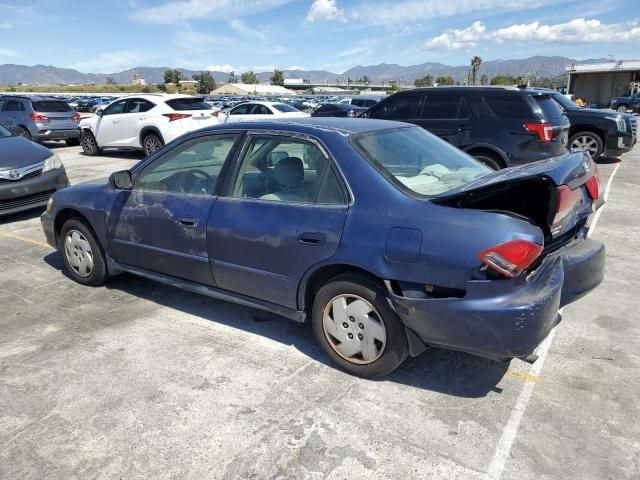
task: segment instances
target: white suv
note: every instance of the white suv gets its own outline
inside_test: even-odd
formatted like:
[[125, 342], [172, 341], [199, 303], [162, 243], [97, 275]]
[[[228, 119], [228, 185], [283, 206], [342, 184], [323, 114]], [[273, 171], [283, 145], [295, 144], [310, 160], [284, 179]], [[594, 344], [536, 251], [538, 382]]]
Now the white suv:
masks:
[[79, 124], [81, 145], [85, 154], [93, 156], [101, 154], [103, 148], [116, 148], [142, 150], [148, 155], [172, 140], [190, 131], [220, 123], [217, 112], [199, 98], [191, 96], [172, 94], [146, 94], [122, 97], [97, 112], [95, 116], [83, 119]]

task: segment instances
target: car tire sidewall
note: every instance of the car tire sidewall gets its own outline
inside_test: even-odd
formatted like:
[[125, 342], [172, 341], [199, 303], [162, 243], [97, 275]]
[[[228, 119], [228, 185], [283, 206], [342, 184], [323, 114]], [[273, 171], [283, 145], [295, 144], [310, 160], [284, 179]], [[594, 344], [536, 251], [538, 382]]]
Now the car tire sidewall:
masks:
[[486, 154], [478, 154], [473, 157], [486, 166], [496, 171], [503, 168], [499, 161], [493, 157]]
[[[80, 142], [84, 153], [89, 156], [94, 156], [99, 155], [101, 151], [94, 136], [92, 132], [84, 130], [86, 131], [82, 131], [80, 138]], [[92, 139], [92, 148], [89, 149], [85, 143], [85, 138]]]
[[[66, 271], [73, 280], [81, 284], [91, 286], [98, 286], [103, 284], [109, 277], [107, 269], [105, 256], [101, 247], [96, 240], [92, 230], [82, 221], [74, 218], [66, 221], [63, 225], [58, 240], [58, 245], [59, 251], [62, 256]], [[67, 234], [71, 230], [77, 230], [83, 234], [89, 243], [93, 254], [94, 268], [91, 274], [87, 277], [81, 277], [75, 272], [69, 263], [65, 251], [64, 240]]]
[[[388, 298], [382, 286], [376, 282], [360, 275], [341, 275], [332, 280], [319, 289], [315, 296], [312, 311], [312, 320], [314, 333], [316, 340], [333, 361], [344, 371], [361, 377], [374, 378], [386, 375], [394, 371], [408, 357], [408, 343], [404, 327], [400, 319], [389, 303]], [[386, 329], [387, 341], [382, 356], [370, 364], [362, 365], [351, 363], [336, 353], [329, 343], [325, 335], [323, 325], [323, 316], [326, 305], [337, 296], [343, 294], [355, 294], [370, 302], [382, 317]]]
[[595, 160], [602, 156], [604, 152], [604, 145], [602, 140], [599, 135], [589, 131], [585, 131], [581, 132], [578, 132], [571, 136], [569, 143], [569, 149], [571, 149], [571, 146], [576, 138], [583, 136], [587, 136], [592, 138], [596, 141], [597, 149], [596, 154], [592, 157], [594, 161]]
[[[143, 151], [146, 157], [157, 151], [157, 149], [152, 152], [149, 151], [147, 143], [150, 138], [155, 138], [161, 146], [165, 144], [164, 143], [158, 134], [154, 133], [150, 133], [146, 135], [145, 136], [143, 140]], [[158, 149], [161, 148], [160, 146]]]
[[23, 127], [19, 126], [15, 128], [17, 129], [19, 135], [29, 140], [32, 140], [32, 136], [28, 129], [27, 129]]
[[625, 105], [619, 105], [616, 110], [623, 113], [627, 111], [627, 106]]

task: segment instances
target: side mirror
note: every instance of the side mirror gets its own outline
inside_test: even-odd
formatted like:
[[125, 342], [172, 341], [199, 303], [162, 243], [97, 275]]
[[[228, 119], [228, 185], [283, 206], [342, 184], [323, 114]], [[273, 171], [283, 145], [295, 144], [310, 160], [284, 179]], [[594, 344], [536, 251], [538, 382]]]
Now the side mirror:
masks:
[[100, 109], [96, 110], [95, 114], [100, 117], [103, 116], [103, 109]]
[[133, 185], [131, 173], [128, 169], [112, 173], [109, 178], [109, 182], [113, 188], [121, 190], [125, 190], [132, 189]]

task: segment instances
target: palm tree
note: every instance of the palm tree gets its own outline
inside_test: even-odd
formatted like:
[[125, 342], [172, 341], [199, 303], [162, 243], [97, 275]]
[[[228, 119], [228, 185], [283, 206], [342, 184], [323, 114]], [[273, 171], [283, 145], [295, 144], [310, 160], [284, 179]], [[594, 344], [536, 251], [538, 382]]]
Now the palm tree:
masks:
[[479, 69], [482, 62], [482, 58], [478, 56], [474, 56], [471, 60], [471, 84], [475, 85], [476, 81], [477, 73]]

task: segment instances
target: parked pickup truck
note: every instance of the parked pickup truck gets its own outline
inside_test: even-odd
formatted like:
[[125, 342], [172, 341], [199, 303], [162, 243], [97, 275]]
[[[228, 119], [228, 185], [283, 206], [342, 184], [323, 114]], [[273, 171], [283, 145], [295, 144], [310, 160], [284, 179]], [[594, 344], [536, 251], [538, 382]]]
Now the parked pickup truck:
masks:
[[587, 151], [594, 160], [605, 154], [617, 156], [630, 150], [635, 145], [637, 137], [637, 120], [634, 116], [618, 112], [580, 107], [561, 93], [550, 89], [535, 88], [531, 90], [540, 90], [550, 93], [552, 97], [563, 109], [570, 122], [569, 139], [568, 146], [571, 151]]
[[630, 111], [634, 113], [640, 113], [640, 91], [632, 95], [619, 97], [614, 97], [611, 102], [611, 109], [617, 110], [619, 112], [625, 112]]

